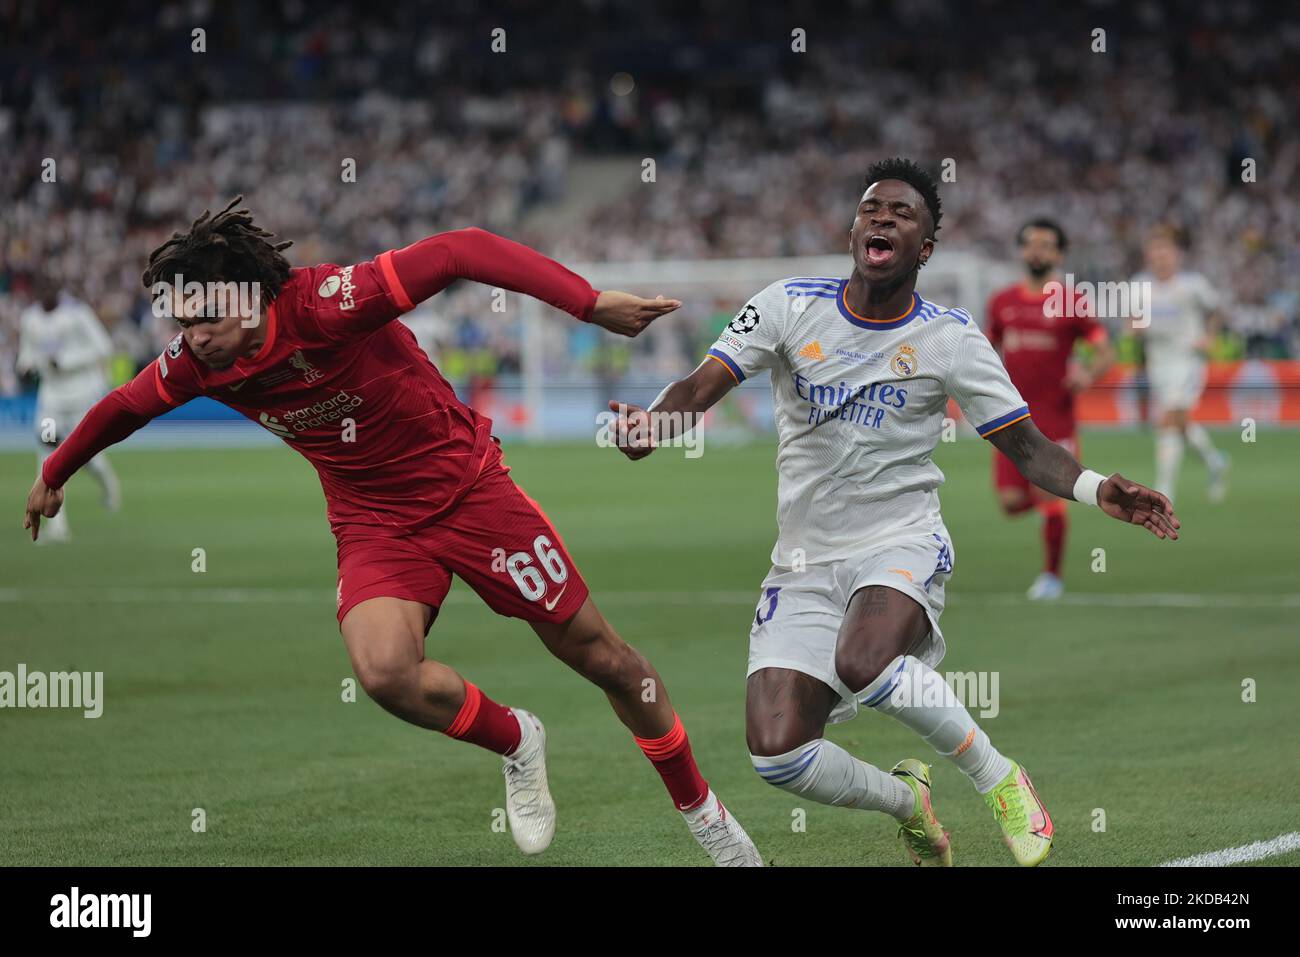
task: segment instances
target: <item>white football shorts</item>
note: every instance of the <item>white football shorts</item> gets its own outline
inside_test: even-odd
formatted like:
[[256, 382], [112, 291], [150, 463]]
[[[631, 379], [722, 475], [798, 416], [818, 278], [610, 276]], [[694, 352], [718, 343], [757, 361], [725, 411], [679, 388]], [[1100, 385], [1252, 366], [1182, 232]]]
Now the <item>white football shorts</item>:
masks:
[[1147, 373], [1153, 407], [1158, 411], [1181, 410], [1191, 410], [1197, 405], [1204, 390], [1206, 378], [1206, 363], [1200, 355], [1183, 353], [1168, 355], [1154, 353], [1148, 358]]
[[806, 565], [802, 571], [774, 566], [764, 580], [751, 628], [747, 676], [766, 668], [782, 668], [806, 673], [833, 688], [842, 699], [828, 718], [834, 724], [855, 717], [860, 702], [838, 677], [835, 666], [836, 641], [852, 594], [866, 586], [883, 585], [900, 591], [917, 601], [926, 612], [931, 632], [913, 655], [934, 669], [942, 660], [947, 649], [938, 622], [944, 607], [945, 583], [952, 572], [955, 558], [949, 535], [941, 523], [937, 531], [868, 548], [859, 556], [831, 563]]

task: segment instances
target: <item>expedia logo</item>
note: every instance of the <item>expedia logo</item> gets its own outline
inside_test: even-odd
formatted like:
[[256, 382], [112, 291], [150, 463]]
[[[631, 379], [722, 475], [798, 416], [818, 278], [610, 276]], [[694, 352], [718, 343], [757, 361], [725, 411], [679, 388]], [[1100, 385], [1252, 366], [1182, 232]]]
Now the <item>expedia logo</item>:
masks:
[[349, 265], [343, 269], [338, 277], [343, 298], [340, 303], [340, 310], [345, 311], [355, 309], [355, 301], [354, 297], [355, 285], [352, 280], [354, 265]]
[[328, 276], [318, 287], [318, 294], [323, 298], [328, 298], [332, 297], [338, 293], [342, 284], [340, 277], [336, 275]]

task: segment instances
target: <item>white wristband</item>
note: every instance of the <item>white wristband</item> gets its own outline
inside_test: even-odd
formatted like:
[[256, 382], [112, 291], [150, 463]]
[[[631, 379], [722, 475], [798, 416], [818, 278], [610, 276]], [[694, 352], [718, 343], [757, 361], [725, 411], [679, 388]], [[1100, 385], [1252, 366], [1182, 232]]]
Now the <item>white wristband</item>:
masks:
[[1106, 477], [1094, 471], [1084, 469], [1076, 480], [1073, 491], [1074, 498], [1078, 502], [1095, 506], [1099, 504], [1098, 499], [1099, 487], [1106, 481]]

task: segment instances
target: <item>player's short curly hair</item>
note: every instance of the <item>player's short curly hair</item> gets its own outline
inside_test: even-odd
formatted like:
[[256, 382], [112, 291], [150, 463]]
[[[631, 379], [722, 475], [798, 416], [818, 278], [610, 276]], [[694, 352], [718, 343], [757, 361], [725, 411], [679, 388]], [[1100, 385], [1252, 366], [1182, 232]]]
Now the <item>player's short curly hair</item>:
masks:
[[267, 241], [275, 235], [256, 226], [248, 209], [235, 209], [244, 198], [241, 194], [214, 216], [208, 210], [194, 222], [188, 231], [178, 232], [151, 253], [142, 276], [144, 287], [151, 289], [159, 282], [172, 282], [171, 277], [179, 274], [199, 282], [258, 282], [268, 301], [273, 300], [290, 275], [290, 263], [279, 253], [293, 244], [288, 241], [273, 243]]
[[1025, 232], [1029, 229], [1044, 229], [1052, 231], [1055, 235], [1058, 248], [1062, 253], [1068, 249], [1068, 239], [1062, 227], [1054, 220], [1044, 217], [1040, 217], [1028, 221], [1023, 224], [1017, 233], [1017, 245], [1025, 245]]
[[889, 179], [902, 181], [913, 187], [922, 197], [931, 216], [931, 229], [928, 238], [933, 239], [938, 229], [942, 214], [937, 182], [930, 174], [910, 159], [902, 158], [890, 158], [873, 163], [866, 172], [862, 187], [862, 193], [876, 182]]
[[1148, 231], [1146, 238], [1147, 243], [1154, 240], [1165, 240], [1172, 243], [1178, 248], [1185, 251], [1189, 245], [1187, 232], [1181, 227], [1173, 223], [1163, 222], [1157, 224]]

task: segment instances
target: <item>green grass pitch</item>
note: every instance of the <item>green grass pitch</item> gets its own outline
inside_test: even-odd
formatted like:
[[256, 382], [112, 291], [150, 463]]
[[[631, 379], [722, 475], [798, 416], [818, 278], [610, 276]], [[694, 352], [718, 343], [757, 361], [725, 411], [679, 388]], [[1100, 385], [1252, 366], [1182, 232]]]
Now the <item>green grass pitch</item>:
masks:
[[[125, 509], [106, 515], [87, 475], [69, 484], [71, 544], [33, 548], [18, 526], [33, 463], [29, 453], [0, 454], [0, 489], [12, 520], [0, 546], [0, 669], [104, 671], [104, 715], [91, 721], [73, 711], [0, 710], [0, 865], [265, 864], [701, 865], [705, 862], [651, 768], [595, 689], [548, 657], [525, 624], [493, 615], [458, 581], [428, 639], [428, 654], [455, 666], [497, 700], [533, 709], [547, 724], [559, 831], [547, 854], [526, 860], [493, 822], [505, 796], [497, 757], [399, 722], [368, 700], [341, 701], [350, 669], [334, 618], [335, 553], [314, 471], [286, 449], [145, 451], [125, 448], [112, 456], [123, 481]], [[1270, 838], [1296, 828], [1300, 711], [1300, 576], [1294, 542], [1300, 433], [1264, 432], [1253, 445], [1228, 432], [1215, 437], [1234, 456], [1233, 486], [1226, 505], [1205, 502], [1202, 470], [1189, 455], [1178, 501], [1185, 537], [1172, 545], [1073, 505], [1066, 574], [1071, 604], [1039, 607], [1020, 597], [1040, 565], [1037, 517], [1005, 520], [994, 506], [987, 446], [972, 440], [941, 447], [942, 502], [957, 554], [943, 625], [950, 649], [943, 670], [999, 672], [1001, 714], [981, 721], [999, 747], [1028, 767], [1057, 824], [1051, 865], [1145, 865]], [[686, 723], [704, 774], [775, 865], [901, 865], [905, 858], [885, 817], [805, 803], [758, 780], [744, 748], [743, 706], [747, 635], [774, 534], [773, 443], [711, 448], [697, 461], [669, 448], [636, 465], [595, 444], [506, 448], [517, 481], [548, 510], [612, 624], [657, 664]], [[1009, 865], [990, 814], [962, 776], [889, 718], [866, 713], [828, 734], [860, 757], [887, 768], [906, 755], [935, 761], [936, 809], [952, 832], [957, 865]], [[1083, 440], [1087, 463], [1150, 481], [1150, 436], [1092, 433]], [[192, 549], [205, 548], [207, 572], [192, 572]], [[1257, 681], [1257, 702], [1242, 702], [1245, 678]], [[1105, 549], [1105, 573], [1090, 570], [1094, 548]], [[194, 808], [206, 811], [206, 832], [191, 829]], [[1296, 853], [1263, 863], [1300, 864]]]

